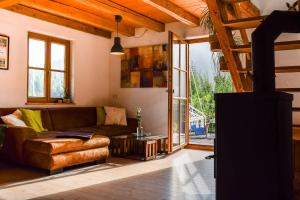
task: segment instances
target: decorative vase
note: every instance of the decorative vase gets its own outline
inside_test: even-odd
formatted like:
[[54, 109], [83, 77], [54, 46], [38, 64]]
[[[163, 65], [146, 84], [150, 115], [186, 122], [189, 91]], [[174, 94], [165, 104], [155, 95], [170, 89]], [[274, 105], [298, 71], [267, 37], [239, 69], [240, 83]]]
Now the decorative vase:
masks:
[[138, 125], [137, 130], [137, 137], [142, 137], [144, 135], [144, 131], [142, 125], [142, 120], [141, 113], [142, 109], [139, 107], [137, 107], [137, 113], [136, 117]]
[[143, 127], [137, 127], [137, 137], [143, 137], [144, 135]]

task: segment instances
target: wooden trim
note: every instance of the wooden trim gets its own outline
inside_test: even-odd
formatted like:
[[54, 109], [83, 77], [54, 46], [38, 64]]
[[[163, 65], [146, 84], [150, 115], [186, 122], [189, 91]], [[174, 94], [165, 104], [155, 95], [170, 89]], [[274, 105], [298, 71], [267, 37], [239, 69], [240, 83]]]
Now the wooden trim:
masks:
[[18, 5], [16, 5], [11, 7], [5, 8], [10, 11], [11, 11], [31, 17], [32, 17], [45, 21], [63, 26], [95, 35], [107, 38], [111, 38], [111, 32], [82, 23], [76, 21], [61, 17], [55, 15], [40, 11], [36, 9], [30, 8], [26, 6]]
[[73, 102], [71, 103], [59, 103], [47, 102], [43, 103], [35, 102], [26, 102], [25, 105], [41, 106], [48, 105], [55, 105], [60, 106], [60, 105], [64, 106], [65, 104], [66, 106], [77, 105]]
[[200, 150], [209, 151], [214, 151], [214, 147], [213, 146], [201, 145], [188, 144], [185, 148], [190, 149]]
[[208, 37], [204, 37], [202, 38], [188, 39], [185, 41], [189, 44], [200, 43], [209, 42], [209, 38]]
[[[29, 32], [28, 35], [28, 47], [27, 63], [28, 61], [27, 68], [28, 68], [27, 73], [27, 102], [30, 103], [53, 103], [57, 101], [59, 99], [55, 98], [51, 98], [51, 72], [53, 71], [57, 72], [58, 71], [64, 73], [65, 81], [65, 87], [69, 94], [70, 94], [70, 73], [71, 75], [70, 67], [71, 63], [70, 62], [70, 41], [54, 37], [41, 34], [37, 33]], [[45, 50], [45, 67], [43, 68], [30, 67], [29, 64], [29, 40], [31, 39], [40, 40], [45, 42], [46, 45]], [[28, 96], [29, 88], [29, 69], [42, 70], [44, 71], [44, 87], [45, 97], [41, 98], [31, 97]], [[60, 44], [65, 46], [65, 66], [64, 71], [60, 70], [52, 70], [51, 67], [51, 44]]]
[[187, 43], [186, 48], [186, 61], [187, 69], [186, 86], [187, 95], [186, 108], [186, 147], [189, 143], [189, 133], [190, 117], [189, 113], [190, 99], [190, 60], [189, 43]]
[[186, 11], [182, 8], [178, 6], [172, 2], [168, 0], [142, 0], [146, 3], [169, 15], [174, 18], [181, 22], [190, 26], [199, 26], [200, 21], [199, 18], [192, 14]]
[[172, 145], [173, 137], [173, 128], [172, 124], [173, 118], [172, 113], [173, 115], [173, 70], [172, 72], [173, 62], [172, 56], [173, 54], [173, 34], [170, 30], [168, 33], [169, 55], [169, 61], [168, 80], [168, 139], [169, 137], [168, 144], [168, 150], [169, 152], [173, 152], [173, 143]]
[[[116, 25], [114, 21], [115, 20], [110, 20], [81, 10], [76, 8], [59, 3], [53, 1], [39, 0], [27, 0], [21, 3], [21, 4], [26, 6], [40, 10], [51, 14], [59, 16], [86, 24], [100, 28], [111, 31], [116, 31]], [[134, 28], [124, 24], [125, 23], [120, 23], [119, 26], [119, 32], [127, 36], [132, 36], [136, 33], [135, 32]]]

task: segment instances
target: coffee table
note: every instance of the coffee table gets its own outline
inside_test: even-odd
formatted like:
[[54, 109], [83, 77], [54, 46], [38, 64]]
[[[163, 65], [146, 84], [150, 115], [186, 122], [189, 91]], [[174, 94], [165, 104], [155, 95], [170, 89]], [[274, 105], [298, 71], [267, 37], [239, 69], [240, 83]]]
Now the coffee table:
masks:
[[167, 146], [167, 136], [160, 135], [156, 136], [137, 137], [129, 135], [124, 135], [120, 136], [115, 136], [111, 138], [111, 153], [113, 156], [124, 157], [133, 159], [144, 160], [149, 160], [154, 159], [156, 158], [158, 154], [166, 154], [168, 153]]

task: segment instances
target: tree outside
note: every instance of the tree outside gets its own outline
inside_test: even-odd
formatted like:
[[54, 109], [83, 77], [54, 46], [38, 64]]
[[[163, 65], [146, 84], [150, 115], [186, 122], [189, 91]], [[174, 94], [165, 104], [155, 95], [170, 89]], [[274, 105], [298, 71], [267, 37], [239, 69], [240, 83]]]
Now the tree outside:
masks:
[[215, 119], [215, 108], [214, 93], [226, 93], [233, 92], [233, 87], [231, 78], [229, 73], [220, 72], [218, 64], [217, 66], [212, 65], [213, 70], [213, 81], [210, 81], [207, 74], [202, 73], [195, 69], [198, 67], [195, 63], [191, 62], [192, 63], [191, 70], [190, 94], [190, 102], [192, 106], [201, 111], [205, 114], [207, 118], [207, 122], [210, 123], [209, 129], [209, 133], [215, 133], [215, 127], [214, 123]]

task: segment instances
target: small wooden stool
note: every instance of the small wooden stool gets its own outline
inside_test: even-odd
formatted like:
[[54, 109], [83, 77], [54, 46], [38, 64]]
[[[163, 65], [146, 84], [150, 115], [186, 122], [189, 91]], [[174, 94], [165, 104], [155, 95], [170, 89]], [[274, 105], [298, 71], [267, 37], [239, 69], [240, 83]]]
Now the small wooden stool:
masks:
[[145, 143], [144, 147], [145, 145], [144, 156], [145, 160], [149, 160], [154, 159], [157, 157], [157, 140], [148, 140], [146, 141], [142, 141]]

